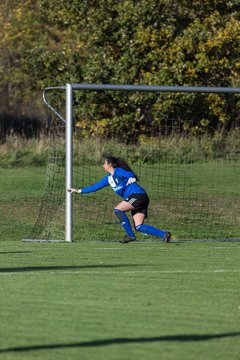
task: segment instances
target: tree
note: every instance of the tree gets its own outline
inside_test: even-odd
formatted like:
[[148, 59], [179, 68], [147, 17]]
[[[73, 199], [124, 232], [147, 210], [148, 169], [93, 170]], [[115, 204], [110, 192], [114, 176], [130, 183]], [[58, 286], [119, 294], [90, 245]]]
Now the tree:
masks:
[[[17, 89], [26, 97], [21, 99], [22, 105], [29, 97], [31, 91], [53, 85], [62, 85], [68, 82], [171, 85], [239, 86], [239, 76], [240, 68], [239, 57], [240, 19], [239, 0], [210, 0], [205, 1], [197, 0], [84, 0], [51, 0], [12, 1], [9, 20], [3, 19], [3, 39], [1, 48], [10, 48], [9, 53], [2, 54], [0, 64], [8, 63], [11, 70], [11, 75], [2, 69], [5, 76], [1, 83], [16, 90], [14, 104], [18, 103], [20, 98]], [[239, 116], [239, 101], [233, 97], [231, 103], [227, 97], [220, 97], [216, 95], [202, 96], [189, 95], [184, 98], [177, 95], [168, 95], [152, 96], [146, 100], [141, 94], [106, 94], [95, 96], [95, 106], [91, 94], [78, 95], [77, 101], [84, 98], [85, 106], [77, 116], [94, 133], [99, 132], [100, 127], [104, 128], [108, 134], [126, 132], [126, 126], [129, 137], [137, 138], [139, 132], [146, 131], [144, 123], [169, 116], [186, 116], [186, 121], [192, 117], [198, 126], [217, 128], [218, 124], [226, 123], [232, 117]], [[111, 129], [111, 119], [114, 115], [118, 121], [117, 129]], [[135, 123], [134, 128], [126, 125], [130, 123]], [[1, 6], [6, 11], [6, 4]]]
[[22, 2], [18, 3], [17, 1], [9, 1], [7, 0], [1, 3], [0, 19], [1, 23], [0, 36], [0, 47], [1, 51], [0, 56], [1, 61], [0, 64], [0, 77], [2, 93], [1, 96], [1, 106], [2, 110], [9, 111], [19, 110], [19, 106], [22, 101], [21, 96], [25, 97], [26, 88], [25, 86], [26, 76], [22, 71], [22, 59], [23, 53], [26, 47], [31, 46], [32, 42], [35, 41], [34, 37], [31, 31], [31, 25], [34, 21], [34, 12], [26, 11], [29, 5], [32, 11], [32, 4], [29, 0], [25, 2], [26, 6]]

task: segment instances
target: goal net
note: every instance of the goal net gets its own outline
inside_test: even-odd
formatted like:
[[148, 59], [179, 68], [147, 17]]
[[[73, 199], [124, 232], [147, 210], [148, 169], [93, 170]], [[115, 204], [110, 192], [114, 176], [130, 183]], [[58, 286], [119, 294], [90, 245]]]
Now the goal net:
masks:
[[[95, 183], [105, 175], [102, 164], [106, 156], [120, 157], [127, 161], [139, 178], [142, 186], [148, 193], [150, 201], [148, 218], [146, 222], [159, 228], [172, 231], [175, 238], [180, 240], [205, 239], [238, 239], [240, 235], [240, 218], [239, 214], [240, 202], [240, 104], [238, 95], [226, 93], [183, 92], [139, 91], [119, 91], [92, 89], [79, 89], [73, 92], [72, 108], [73, 120], [72, 153], [72, 187], [81, 188]], [[49, 155], [45, 186], [40, 212], [29, 239], [65, 239], [66, 195], [66, 135], [66, 112], [65, 93], [64, 88], [58, 89], [53, 88], [47, 91], [47, 108], [49, 128]], [[115, 241], [122, 237], [123, 231], [113, 215], [113, 208], [122, 200], [108, 187], [94, 193], [81, 195], [72, 194], [72, 241], [88, 241], [92, 240]], [[136, 237], [140, 240], [160, 241], [138, 233]]]

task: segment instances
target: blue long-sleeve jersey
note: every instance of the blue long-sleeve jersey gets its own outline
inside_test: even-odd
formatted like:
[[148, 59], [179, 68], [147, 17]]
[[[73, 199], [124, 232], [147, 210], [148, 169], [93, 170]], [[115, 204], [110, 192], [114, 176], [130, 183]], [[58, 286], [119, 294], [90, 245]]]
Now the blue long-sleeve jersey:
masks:
[[126, 199], [133, 194], [143, 194], [147, 193], [145, 191], [137, 182], [127, 185], [128, 179], [135, 176], [133, 172], [127, 171], [121, 168], [118, 167], [114, 169], [114, 174], [112, 175], [110, 174], [104, 177], [103, 179], [96, 183], [90, 186], [83, 188], [82, 189], [82, 194], [87, 193], [94, 192], [103, 188], [110, 185], [116, 194], [125, 199]]

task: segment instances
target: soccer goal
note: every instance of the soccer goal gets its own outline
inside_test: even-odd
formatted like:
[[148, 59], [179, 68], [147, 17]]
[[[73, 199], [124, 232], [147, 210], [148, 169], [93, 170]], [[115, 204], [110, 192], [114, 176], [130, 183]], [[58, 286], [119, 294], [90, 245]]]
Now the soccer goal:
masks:
[[[177, 240], [208, 239], [240, 239], [240, 109], [239, 88], [156, 86], [66, 84], [66, 86], [45, 88], [44, 93], [44, 101], [47, 107], [49, 130], [49, 154], [45, 187], [39, 214], [29, 239], [48, 240], [54, 239], [68, 241], [117, 241], [122, 235], [122, 231], [113, 214], [114, 207], [120, 200], [108, 187], [94, 193], [83, 195], [70, 194], [67, 189], [71, 187], [79, 188], [90, 185], [100, 180], [105, 174], [102, 167], [102, 162], [107, 155], [118, 156], [126, 160], [137, 174], [150, 199], [148, 222], [163, 229], [171, 230]], [[138, 240], [153, 240], [144, 235], [138, 235]]]

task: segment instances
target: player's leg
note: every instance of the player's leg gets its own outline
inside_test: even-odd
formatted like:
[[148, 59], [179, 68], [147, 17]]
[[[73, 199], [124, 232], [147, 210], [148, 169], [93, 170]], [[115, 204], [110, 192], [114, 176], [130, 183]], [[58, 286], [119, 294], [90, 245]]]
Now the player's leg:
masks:
[[115, 215], [118, 219], [126, 234], [126, 235], [122, 241], [123, 242], [125, 242], [134, 241], [136, 238], [134, 234], [129, 220], [125, 212], [134, 209], [133, 206], [126, 201], [123, 201], [117, 205], [114, 209], [114, 213]]
[[165, 242], [170, 242], [171, 238], [171, 233], [162, 230], [147, 224], [144, 224], [145, 216], [145, 214], [143, 213], [138, 213], [138, 212], [134, 214], [133, 217], [134, 224], [136, 231], [145, 233], [145, 234], [163, 238]]

